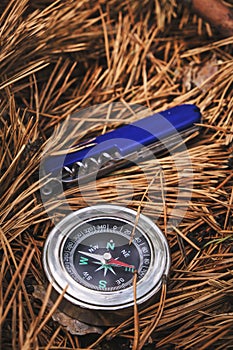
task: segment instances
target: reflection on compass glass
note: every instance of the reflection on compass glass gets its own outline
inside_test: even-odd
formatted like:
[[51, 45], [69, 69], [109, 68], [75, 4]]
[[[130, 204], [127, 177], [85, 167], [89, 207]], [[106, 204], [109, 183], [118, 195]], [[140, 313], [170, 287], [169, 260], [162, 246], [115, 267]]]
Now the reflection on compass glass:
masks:
[[[74, 230], [69, 236], [65, 242], [62, 257], [65, 269], [74, 280], [89, 289], [107, 291], [115, 291], [124, 289], [132, 285], [134, 271], [137, 270], [138, 280], [142, 279], [148, 270], [151, 262], [151, 245], [148, 239], [143, 236], [139, 229], [134, 230], [134, 226], [132, 223], [127, 222], [108, 217], [85, 222]], [[133, 239], [131, 244], [131, 237], [133, 230]]]

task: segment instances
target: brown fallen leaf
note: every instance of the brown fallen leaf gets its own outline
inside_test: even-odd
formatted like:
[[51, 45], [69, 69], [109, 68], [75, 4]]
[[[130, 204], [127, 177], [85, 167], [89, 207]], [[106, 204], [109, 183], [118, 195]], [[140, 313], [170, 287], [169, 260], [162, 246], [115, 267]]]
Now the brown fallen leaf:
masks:
[[207, 91], [213, 84], [214, 82], [214, 78], [212, 81], [211, 77], [218, 71], [219, 63], [219, 62], [214, 55], [211, 59], [205, 62], [201, 62], [200, 64], [197, 64], [193, 61], [187, 66], [183, 68], [182, 78], [184, 85], [188, 91], [192, 89], [193, 85], [200, 88], [203, 92]]
[[[52, 316], [53, 320], [57, 322], [62, 326], [65, 327], [68, 332], [74, 335], [83, 335], [87, 334], [92, 333], [102, 334], [103, 332], [101, 328], [89, 325], [79, 321], [67, 315], [58, 309], [57, 309]], [[43, 286], [41, 285], [35, 285], [34, 288], [33, 296], [38, 299], [42, 301], [44, 300], [46, 292]], [[49, 301], [47, 307], [51, 309], [54, 303], [50, 300]]]

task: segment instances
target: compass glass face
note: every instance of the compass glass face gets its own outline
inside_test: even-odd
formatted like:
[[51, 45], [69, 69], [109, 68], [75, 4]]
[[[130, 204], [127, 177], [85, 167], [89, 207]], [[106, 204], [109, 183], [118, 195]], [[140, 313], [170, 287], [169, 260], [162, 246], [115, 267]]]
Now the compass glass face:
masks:
[[[65, 269], [72, 278], [74, 280], [80, 284], [90, 289], [104, 291], [108, 292], [122, 290], [132, 286], [133, 281], [134, 271], [137, 270], [137, 280], [142, 279], [148, 271], [151, 263], [151, 244], [148, 238], [146, 238], [138, 228], [134, 229], [134, 224], [120, 219], [105, 217], [107, 218], [95, 219], [84, 222], [74, 229], [65, 240], [61, 254], [62, 262]], [[131, 243], [132, 231], [133, 233], [133, 238]]]

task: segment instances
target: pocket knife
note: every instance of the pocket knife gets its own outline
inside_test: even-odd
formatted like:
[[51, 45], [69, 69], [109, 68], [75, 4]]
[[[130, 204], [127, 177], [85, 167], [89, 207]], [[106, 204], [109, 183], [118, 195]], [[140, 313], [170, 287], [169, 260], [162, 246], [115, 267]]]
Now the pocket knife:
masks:
[[[106, 175], [117, 169], [137, 163], [149, 158], [153, 154], [157, 154], [179, 143], [185, 138], [198, 131], [201, 120], [201, 114], [199, 108], [192, 104], [183, 104], [158, 113], [153, 114], [127, 125], [125, 125], [90, 140], [90, 142], [85, 142], [85, 147], [79, 150], [71, 151], [65, 156], [51, 156], [46, 158], [43, 163], [43, 170], [44, 174], [50, 175], [50, 179], [58, 179], [62, 184], [68, 186], [76, 183], [80, 184]], [[43, 194], [51, 194], [47, 184]]]

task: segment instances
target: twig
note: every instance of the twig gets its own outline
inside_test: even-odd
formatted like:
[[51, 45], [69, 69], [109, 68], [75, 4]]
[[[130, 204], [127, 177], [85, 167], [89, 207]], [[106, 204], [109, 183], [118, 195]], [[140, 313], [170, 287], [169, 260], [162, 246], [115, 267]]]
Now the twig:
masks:
[[221, 1], [217, 0], [191, 0], [192, 4], [193, 10], [206, 20], [208, 21], [215, 27], [225, 36], [232, 36], [233, 34], [233, 9], [225, 5]]

